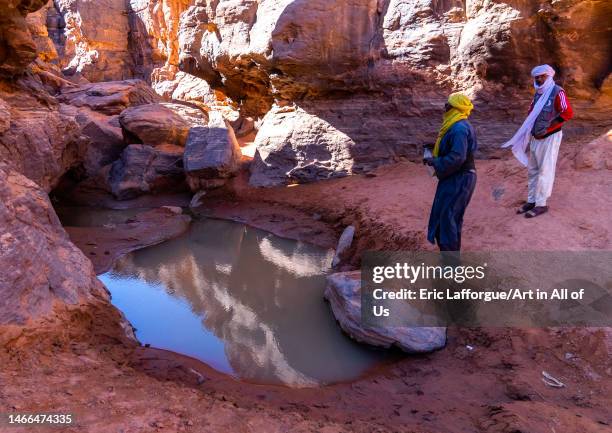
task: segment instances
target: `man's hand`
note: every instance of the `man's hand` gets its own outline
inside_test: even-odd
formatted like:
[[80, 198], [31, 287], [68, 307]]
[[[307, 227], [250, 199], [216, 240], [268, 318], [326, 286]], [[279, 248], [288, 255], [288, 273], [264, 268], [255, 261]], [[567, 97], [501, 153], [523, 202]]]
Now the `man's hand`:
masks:
[[433, 166], [433, 164], [434, 158], [430, 157], [428, 158], [423, 158], [423, 163], [424, 165]]

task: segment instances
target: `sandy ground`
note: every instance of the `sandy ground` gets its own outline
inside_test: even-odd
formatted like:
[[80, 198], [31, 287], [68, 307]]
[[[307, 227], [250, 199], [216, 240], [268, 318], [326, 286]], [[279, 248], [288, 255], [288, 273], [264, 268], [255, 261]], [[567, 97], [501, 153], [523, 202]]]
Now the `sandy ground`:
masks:
[[[435, 249], [426, 241], [426, 229], [437, 180], [428, 177], [424, 166], [408, 161], [382, 167], [369, 175], [361, 175], [310, 184], [271, 189], [249, 189], [244, 177], [236, 180], [234, 186], [236, 201], [232, 202], [211, 199], [208, 205], [211, 214], [242, 218], [261, 226], [265, 226], [265, 219], [280, 212], [269, 211], [269, 205], [293, 208], [307, 213], [311, 218], [290, 222], [298, 230], [306, 230], [312, 223], [308, 221], [320, 216], [339, 230], [352, 223], [357, 229], [357, 249], [373, 248]], [[565, 157], [560, 160], [553, 194], [548, 203], [550, 212], [537, 218], [527, 219], [514, 212], [526, 198], [526, 170], [515, 160], [478, 160], [478, 180], [476, 190], [465, 217], [462, 246], [466, 250], [510, 250], [514, 251], [611, 249], [612, 245], [612, 173], [608, 170], [574, 170], [570, 159]], [[273, 229], [276, 223], [267, 225]]]
[[[103, 305], [73, 310], [57, 310], [58, 321], [35, 324], [37, 334], [17, 333], [0, 353], [0, 413], [11, 411], [55, 411], [76, 413], [77, 426], [47, 431], [87, 432], [394, 432], [451, 433], [612, 432], [612, 332], [606, 329], [449, 329], [449, 344], [444, 350], [424, 356], [408, 357], [391, 365], [381, 366], [362, 379], [318, 389], [294, 389], [241, 383], [216, 372], [199, 362], [164, 351], [141, 347], [125, 339], [117, 325], [122, 320], [116, 310]], [[235, 180], [231, 196], [209, 196], [200, 212], [247, 222], [282, 235], [312, 241], [321, 245], [333, 245], [340, 231], [348, 224], [356, 225], [357, 237], [345, 267], [355, 266], [363, 249], [431, 249], [424, 234], [435, 184], [421, 165], [406, 161], [378, 169], [373, 176], [358, 176], [305, 185], [264, 190], [247, 188], [244, 176]], [[612, 176], [610, 171], [575, 171], [568, 156], [561, 161], [550, 213], [529, 221], [513, 212], [525, 195], [526, 172], [511, 160], [478, 161], [479, 182], [465, 221], [464, 242], [465, 250], [566, 250], [611, 249]], [[552, 388], [542, 383], [542, 371], [546, 371], [566, 384], [564, 388]], [[39, 429], [0, 427], [0, 431], [44, 431]]]

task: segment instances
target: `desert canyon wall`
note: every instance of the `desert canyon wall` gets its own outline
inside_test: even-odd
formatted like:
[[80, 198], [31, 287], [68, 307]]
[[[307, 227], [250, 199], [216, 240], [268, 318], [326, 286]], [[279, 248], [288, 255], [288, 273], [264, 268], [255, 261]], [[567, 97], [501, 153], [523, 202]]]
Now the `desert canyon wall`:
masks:
[[[76, 303], [79, 297], [104, 296], [87, 260], [71, 245], [53, 214], [46, 196], [69, 170], [82, 179], [97, 179], [119, 199], [157, 191], [217, 187], [219, 179], [184, 178], [182, 156], [192, 143], [216, 139], [227, 154], [227, 167], [236, 170], [236, 139], [255, 132], [256, 155], [250, 166], [251, 185], [262, 186], [311, 181], [367, 171], [383, 163], [416, 156], [420, 145], [432, 142], [446, 95], [453, 90], [467, 91], [476, 101], [474, 122], [479, 131], [483, 155], [494, 154], [497, 145], [509, 137], [520, 120], [529, 95], [531, 66], [546, 62], [558, 69], [558, 78], [576, 104], [582, 127], [600, 133], [608, 126], [611, 97], [612, 2], [592, 0], [530, 1], [457, 0], [112, 0], [102, 3], [83, 0], [0, 0], [0, 157], [2, 161], [2, 225], [2, 262], [17, 268], [24, 265], [25, 250], [36, 251], [48, 268], [40, 268], [39, 283], [31, 284], [14, 272], [3, 272], [2, 293], [12, 287], [37, 287], [33, 307], [20, 303], [14, 314], [0, 316], [3, 323], [20, 322], [30, 314], [48, 310], [55, 300]], [[66, 272], [43, 282], [42, 276], [51, 267], [62, 269]], [[218, 133], [210, 134], [202, 127], [213, 121]], [[74, 287], [74, 270], [77, 266], [82, 280]], [[211, 172], [203, 164], [195, 172]], [[50, 256], [58, 247], [66, 253]], [[226, 178], [216, 167], [214, 176]]]
[[[531, 95], [530, 68], [540, 63], [553, 65], [578, 114], [563, 133], [591, 143], [571, 163], [585, 170], [612, 170], [612, 135], [602, 135], [611, 129], [612, 95], [612, 0], [104, 0], [0, 0], [0, 343], [0, 355], [7, 368], [0, 371], [3, 407], [40, 396], [69, 406], [81, 396], [83, 412], [96, 410], [99, 431], [116, 431], [130, 422], [142, 422], [142, 431], [178, 431], [164, 409], [162, 419], [152, 420], [173, 399], [179, 413], [188, 407], [221, 431], [248, 424], [269, 430], [318, 431], [330, 418], [343, 420], [329, 428], [339, 431], [387, 431], [369, 425], [371, 405], [378, 406], [378, 422], [387, 426], [389, 401], [416, 392], [424, 413], [442, 397], [488, 412], [508, 429], [537, 412], [546, 422], [561, 413], [579, 423], [555, 393], [549, 400], [521, 391], [527, 382], [540, 382], [535, 363], [515, 369], [515, 354], [549, 361], [553, 344], [546, 333], [537, 356], [518, 339], [503, 336], [504, 351], [492, 344], [490, 364], [472, 364], [463, 371], [469, 340], [457, 339], [462, 356], [447, 352], [450, 378], [431, 387], [456, 393], [424, 395], [411, 378], [422, 375], [423, 384], [444, 376], [421, 359], [422, 370], [404, 366], [365, 387], [349, 385], [327, 398], [326, 405], [285, 405], [282, 392], [273, 401], [280, 402], [269, 417], [258, 388], [247, 405], [226, 401], [225, 391], [212, 396], [125, 365], [137, 345], [131, 327], [113, 306], [88, 257], [70, 241], [53, 208], [51, 196], [66, 183], [86, 191], [97, 189], [119, 201], [159, 193], [221, 191], [241, 169], [255, 187], [307, 182], [365, 172], [388, 162], [418, 158], [421, 145], [433, 142], [447, 93], [462, 89], [476, 100], [473, 121], [479, 136], [482, 158], [511, 158], [497, 150], [521, 122]], [[504, 408], [482, 403], [490, 382], [473, 381], [500, 375], [504, 390]], [[356, 240], [361, 247], [388, 248], [376, 216], [372, 215], [370, 237]], [[574, 237], [591, 237], [600, 228], [585, 216], [561, 227], [576, 226]], [[291, 187], [273, 190], [291, 206], [303, 199]], [[590, 400], [570, 387], [571, 404], [590, 410]], [[256, 149], [254, 159], [241, 158], [240, 146], [252, 141]], [[422, 430], [422, 424], [404, 424], [405, 418], [396, 418], [397, 431]], [[608, 336], [606, 351], [584, 346], [599, 359], [610, 360]], [[608, 203], [596, 196], [607, 184], [596, 184], [589, 203]], [[331, 202], [345, 186], [323, 191], [322, 197]], [[395, 172], [415, 166], [407, 163], [381, 180], [397, 183]], [[462, 419], [444, 406], [452, 428]], [[341, 411], [327, 413], [327, 405], [340, 400]], [[140, 421], [134, 415], [134, 401], [142, 401]], [[468, 372], [472, 379], [457, 385], [456, 376]], [[410, 208], [411, 195], [407, 192], [399, 205]], [[519, 168], [495, 168], [497, 177]], [[521, 414], [506, 425], [508, 410]], [[464, 401], [466, 389], [479, 397]], [[360, 394], [356, 404], [342, 396]], [[236, 396], [250, 388], [238, 383]], [[337, 225], [353, 222], [338, 215]], [[362, 396], [382, 395], [377, 403]], [[121, 412], [124, 418], [108, 419], [113, 412]], [[583, 212], [606, 213], [590, 207]], [[576, 341], [590, 341], [580, 333]], [[556, 412], [542, 410], [549, 404]]]
[[[473, 119], [479, 131], [482, 152], [493, 152], [520, 120], [530, 93], [529, 73], [534, 64], [549, 63], [558, 70], [557, 81], [565, 86], [586, 120], [594, 121], [609, 102], [612, 37], [609, 21], [611, 2], [587, 0], [540, 1], [446, 0], [351, 0], [347, 1], [265, 0], [215, 1], [115, 0], [102, 4], [80, 0], [59, 0], [42, 5], [28, 3], [17, 15], [43, 8], [28, 17], [29, 28], [39, 52], [39, 59], [52, 63], [72, 82], [94, 82], [134, 78], [146, 80], [165, 100], [189, 101], [208, 109], [222, 109], [240, 132], [248, 135], [257, 125], [257, 154], [252, 167], [252, 184], [261, 186], [308, 181], [366, 171], [380, 164], [417, 155], [421, 145], [430, 143], [437, 127], [444, 98], [452, 90], [464, 90], [478, 101]], [[15, 71], [33, 59], [31, 46], [27, 56], [17, 47], [2, 69]], [[14, 38], [29, 39], [23, 25]]]

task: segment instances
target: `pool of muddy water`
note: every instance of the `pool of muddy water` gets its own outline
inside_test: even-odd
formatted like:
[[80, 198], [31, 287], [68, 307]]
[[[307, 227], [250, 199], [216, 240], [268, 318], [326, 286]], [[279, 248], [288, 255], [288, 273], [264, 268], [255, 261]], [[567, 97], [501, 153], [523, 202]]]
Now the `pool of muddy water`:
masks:
[[[390, 359], [390, 355], [357, 344], [342, 333], [323, 298], [325, 279], [333, 252], [301, 242], [285, 239], [243, 224], [222, 220], [204, 219], [194, 221], [188, 233], [178, 238], [127, 255], [119, 259], [111, 271], [98, 276], [112, 294], [112, 303], [121, 310], [136, 329], [136, 335], [142, 343], [194, 357], [225, 373], [250, 382], [287, 385], [295, 387], [316, 386], [354, 379], [373, 366]], [[120, 222], [120, 213], [108, 212], [95, 216], [69, 215], [80, 226]], [[124, 214], [123, 220], [132, 215]]]

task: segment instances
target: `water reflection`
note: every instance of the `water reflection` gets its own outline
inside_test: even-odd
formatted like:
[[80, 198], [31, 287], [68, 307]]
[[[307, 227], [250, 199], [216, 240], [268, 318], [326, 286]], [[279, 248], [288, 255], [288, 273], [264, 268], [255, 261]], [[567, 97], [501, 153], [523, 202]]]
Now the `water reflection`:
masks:
[[113, 303], [121, 309], [137, 329], [137, 335], [142, 342], [194, 356], [221, 370], [247, 380], [263, 383], [280, 383], [292, 386], [311, 386], [354, 378], [374, 363], [381, 360], [384, 355], [358, 345], [342, 334], [323, 300], [325, 278], [322, 274], [331, 262], [332, 252], [298, 242], [280, 238], [265, 232], [227, 221], [206, 220], [195, 222], [186, 236], [127, 255], [117, 263], [112, 271], [100, 277], [113, 294]]

